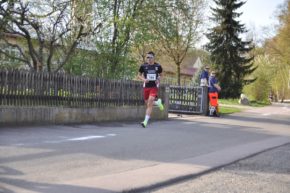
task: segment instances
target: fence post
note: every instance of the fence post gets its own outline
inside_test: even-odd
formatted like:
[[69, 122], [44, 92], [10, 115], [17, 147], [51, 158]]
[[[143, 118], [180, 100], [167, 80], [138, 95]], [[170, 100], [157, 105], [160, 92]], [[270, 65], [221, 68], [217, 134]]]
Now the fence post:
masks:
[[202, 114], [206, 116], [208, 115], [209, 104], [208, 97], [208, 87], [206, 86], [202, 86]]
[[167, 85], [163, 88], [165, 89], [164, 96], [164, 102], [166, 109], [167, 107], [167, 113], [169, 110], [169, 106], [170, 108], [169, 104], [170, 106], [169, 101], [170, 88], [169, 85]]

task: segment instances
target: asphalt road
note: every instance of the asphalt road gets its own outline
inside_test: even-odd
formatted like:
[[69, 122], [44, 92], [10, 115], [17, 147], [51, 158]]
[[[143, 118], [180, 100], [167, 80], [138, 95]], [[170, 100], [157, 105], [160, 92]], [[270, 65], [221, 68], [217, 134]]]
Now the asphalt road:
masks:
[[99, 193], [118, 192], [130, 190], [145, 191], [184, 179], [188, 179], [227, 164], [267, 149], [279, 146], [290, 142], [290, 106], [274, 105], [270, 107], [250, 109], [245, 112], [219, 118], [214, 118], [198, 116], [188, 116], [171, 118], [167, 121], [154, 121], [145, 129], [139, 126], [139, 120], [134, 123], [121, 123], [78, 125], [64, 125], [52, 126], [0, 128], [0, 193], [53, 193], [57, 192], [66, 193]]
[[263, 152], [259, 154], [246, 159], [241, 160], [235, 163], [203, 175], [177, 183], [151, 190], [143, 191], [147, 193], [290, 193], [290, 144], [288, 144], [283, 146]]

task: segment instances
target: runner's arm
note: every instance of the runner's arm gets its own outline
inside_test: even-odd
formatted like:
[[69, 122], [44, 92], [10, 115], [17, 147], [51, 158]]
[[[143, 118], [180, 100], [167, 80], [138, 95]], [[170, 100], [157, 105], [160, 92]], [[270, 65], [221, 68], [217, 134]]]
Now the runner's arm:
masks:
[[143, 82], [147, 82], [149, 81], [145, 78], [143, 73], [139, 73], [138, 75], [138, 79], [142, 80]]

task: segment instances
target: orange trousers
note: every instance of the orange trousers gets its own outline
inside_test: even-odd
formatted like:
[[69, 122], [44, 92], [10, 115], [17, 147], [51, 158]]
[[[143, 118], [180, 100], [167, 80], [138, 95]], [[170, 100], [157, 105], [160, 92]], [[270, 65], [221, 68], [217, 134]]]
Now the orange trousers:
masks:
[[210, 106], [212, 106], [217, 107], [218, 105], [218, 93], [216, 92], [214, 93], [209, 93], [209, 100]]

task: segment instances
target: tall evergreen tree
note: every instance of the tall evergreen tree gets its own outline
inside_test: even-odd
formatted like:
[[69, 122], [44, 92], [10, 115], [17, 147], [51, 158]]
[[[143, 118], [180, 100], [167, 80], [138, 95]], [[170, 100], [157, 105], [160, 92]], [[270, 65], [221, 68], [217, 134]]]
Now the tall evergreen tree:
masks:
[[213, 14], [211, 19], [216, 25], [215, 27], [211, 28], [209, 33], [207, 35], [209, 42], [206, 47], [211, 54], [211, 60], [213, 63], [214, 68], [218, 71], [218, 77], [220, 84], [222, 88], [221, 97], [224, 98], [234, 98], [239, 97], [242, 91], [243, 86], [250, 83], [254, 81], [254, 79], [246, 79], [246, 76], [252, 73], [255, 69], [252, 62], [254, 57], [250, 56], [250, 52], [254, 47], [252, 41], [245, 41], [239, 36], [243, 33], [247, 32], [246, 27], [237, 20], [242, 13], [238, 13], [237, 10], [246, 2], [238, 0], [214, 0], [216, 7], [211, 7]]

